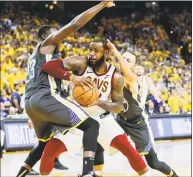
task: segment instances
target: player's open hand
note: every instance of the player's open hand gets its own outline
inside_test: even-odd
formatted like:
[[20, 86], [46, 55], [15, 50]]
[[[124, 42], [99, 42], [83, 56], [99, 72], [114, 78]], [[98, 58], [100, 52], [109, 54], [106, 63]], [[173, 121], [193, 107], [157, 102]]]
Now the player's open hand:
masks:
[[96, 105], [99, 106], [100, 105], [100, 101], [99, 98], [95, 100], [94, 103], [86, 107], [94, 106]]
[[115, 55], [118, 51], [114, 44], [109, 41], [111, 40], [107, 39], [107, 45], [111, 52]]
[[73, 75], [71, 77], [71, 83], [72, 81], [74, 85], [82, 85], [83, 89], [84, 88], [84, 84], [88, 86], [90, 88], [94, 87], [93, 86], [93, 84], [89, 78], [83, 76]]
[[115, 5], [115, 3], [111, 0], [105, 0], [101, 3], [104, 3], [107, 8], [114, 7]]

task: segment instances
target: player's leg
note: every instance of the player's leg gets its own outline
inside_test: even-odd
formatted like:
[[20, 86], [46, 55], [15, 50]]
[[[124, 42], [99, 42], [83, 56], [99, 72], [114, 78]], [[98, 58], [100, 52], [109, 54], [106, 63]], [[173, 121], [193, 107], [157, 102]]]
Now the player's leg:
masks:
[[165, 162], [159, 161], [158, 156], [157, 158], [157, 153], [155, 152], [153, 148], [152, 147], [150, 151], [146, 156], [145, 154], [145, 158], [147, 162], [147, 163], [151, 168], [159, 171], [168, 176], [173, 177], [178, 177], [177, 175]]
[[62, 153], [66, 151], [67, 151], [67, 149], [65, 145], [61, 140], [56, 138], [52, 138], [47, 144], [42, 155], [40, 163], [40, 171], [41, 175], [49, 175], [52, 170], [54, 167], [54, 162], [55, 158], [59, 156]]
[[88, 174], [86, 173], [94, 171], [93, 166], [94, 168], [94, 162], [95, 154], [97, 146], [97, 140], [99, 132], [99, 128], [100, 126], [98, 122], [91, 118], [88, 118], [88, 119], [78, 126], [77, 128], [83, 131], [84, 132], [83, 137], [83, 145], [84, 149], [83, 156], [83, 175]]
[[42, 155], [40, 163], [40, 171], [45, 174], [49, 174], [52, 170], [54, 167], [54, 159], [62, 153], [68, 151], [68, 153], [72, 154], [77, 152], [81, 150], [83, 145], [82, 146], [82, 142], [83, 132], [77, 129], [74, 129], [70, 131], [64, 135], [63, 135], [59, 133], [58, 134], [54, 136], [54, 138], [50, 140], [48, 144], [46, 146]]
[[53, 133], [52, 134], [53, 127], [50, 123], [40, 120], [38, 120], [38, 118], [40, 119], [39, 115], [37, 115], [35, 111], [31, 108], [29, 104], [29, 100], [27, 100], [26, 99], [25, 104], [26, 111], [28, 115], [32, 120], [36, 134], [39, 139], [37, 144], [33, 147], [24, 163], [24, 164], [20, 169], [17, 175], [17, 176], [22, 177], [26, 176], [26, 175], [37, 162], [38, 161], [40, 160], [41, 156], [46, 145]]
[[[104, 118], [99, 120], [100, 124], [99, 136], [98, 141], [107, 152], [113, 150], [110, 147], [119, 151], [126, 157], [134, 170], [140, 175], [144, 174], [147, 170], [146, 165], [143, 159], [140, 155], [133, 147], [130, 143], [124, 131], [118, 124], [114, 119], [114, 115], [110, 114]], [[107, 128], [107, 127], [112, 127], [108, 129]], [[101, 165], [103, 164], [99, 164], [97, 165]], [[112, 152], [109, 153], [112, 154]]]
[[[136, 122], [128, 122], [121, 120], [118, 121], [119, 124], [131, 138], [134, 142], [137, 150], [141, 155], [145, 155], [145, 160], [146, 158], [147, 164], [151, 167], [155, 167], [153, 168], [167, 175], [171, 175], [173, 173], [171, 169], [164, 165], [163, 163], [159, 163], [157, 157], [156, 153], [154, 153], [152, 152], [155, 152], [155, 145], [153, 135], [147, 118], [142, 116], [140, 120]], [[155, 168], [159, 168], [164, 166], [164, 169], [165, 173], [164, 172], [157, 169]], [[154, 155], [151, 156], [149, 153], [151, 151]], [[156, 161], [156, 164], [153, 163]], [[148, 162], [147, 160], [148, 158]]]
[[84, 155], [83, 162], [84, 160], [83, 167], [83, 175], [93, 171], [94, 160], [97, 142], [98, 133], [99, 127], [99, 123], [91, 118], [88, 118], [88, 116], [80, 107], [73, 103], [65, 99], [63, 99], [58, 95], [51, 96], [47, 95], [45, 98], [39, 99], [40, 100], [36, 99], [36, 103], [33, 105], [36, 110], [46, 117], [46, 120], [53, 124], [57, 126], [57, 130], [58, 129], [60, 128], [65, 129], [64, 133], [68, 130], [72, 128], [76, 128], [76, 127], [80, 129], [84, 132], [83, 137]]
[[97, 176], [102, 177], [103, 173], [104, 161], [104, 149], [98, 142], [97, 144], [97, 148], [95, 156], [94, 167], [94, 168], [96, 175], [99, 175]]
[[144, 161], [142, 157], [141, 156], [131, 144], [128, 140], [128, 139], [125, 133], [114, 138], [111, 143], [111, 146], [119, 150], [128, 160], [132, 168], [140, 175], [141, 175], [145, 174], [148, 170]]
[[[93, 142], [94, 144], [92, 133], [94, 129], [99, 129], [94, 125], [96, 124], [90, 125], [94, 121], [95, 123], [95, 120], [88, 118], [88, 119], [78, 126], [77, 128], [83, 131], [84, 131], [84, 133], [79, 135], [75, 135], [71, 133], [71, 131], [62, 137], [54, 138], [51, 139], [46, 146], [42, 155], [40, 165], [40, 172], [42, 175], [46, 175], [50, 174], [50, 173], [54, 167], [54, 159], [60, 155], [61, 153], [66, 152], [69, 148], [73, 148], [73, 146], [74, 146], [78, 147], [74, 149], [80, 150], [83, 144], [84, 150], [84, 162], [90, 164], [83, 168], [83, 175], [85, 171], [92, 171], [91, 169], [94, 164], [94, 156], [93, 151], [96, 151], [95, 147], [93, 147]], [[92, 136], [92, 140], [88, 141], [92, 144], [87, 144], [88, 139], [91, 138]], [[96, 139], [97, 137], [98, 132], [95, 132]], [[83, 143], [80, 140], [83, 136]], [[87, 162], [91, 160], [91, 162]]]

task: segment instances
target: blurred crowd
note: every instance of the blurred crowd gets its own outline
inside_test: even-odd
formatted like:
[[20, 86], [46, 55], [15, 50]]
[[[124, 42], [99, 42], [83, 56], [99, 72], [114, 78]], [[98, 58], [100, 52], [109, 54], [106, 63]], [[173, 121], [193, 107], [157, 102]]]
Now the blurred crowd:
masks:
[[[111, 40], [121, 52], [128, 51], [133, 51], [138, 57], [138, 64], [140, 64], [145, 68], [145, 72], [154, 82], [157, 90], [162, 100], [162, 104], [157, 103], [153, 96], [149, 94], [146, 104], [146, 108], [149, 114], [158, 113], [186, 113], [191, 112], [191, 79], [192, 41], [191, 12], [184, 10], [179, 13], [170, 13], [167, 8], [165, 12], [160, 12], [159, 9], [155, 9], [142, 15], [136, 12], [123, 17], [109, 18], [104, 17], [99, 21], [94, 21], [91, 26], [95, 29], [91, 32], [90, 29], [83, 28], [83, 29], [66, 38], [63, 43], [59, 46], [59, 54], [62, 58], [73, 55], [87, 55], [88, 51], [89, 43], [93, 40], [101, 37], [105, 37]], [[51, 21], [46, 18], [39, 18], [37, 14], [31, 14], [23, 9], [19, 2], [7, 2], [6, 7], [1, 13], [0, 25], [1, 35], [0, 45], [1, 47], [1, 93], [0, 101], [1, 105], [1, 116], [5, 117], [8, 115], [22, 114], [24, 110], [23, 107], [23, 96], [25, 85], [25, 79], [27, 68], [27, 62], [29, 57], [32, 53], [37, 41], [36, 33], [38, 28], [41, 24], [51, 24], [58, 28], [61, 26], [55, 21]], [[167, 13], [169, 17], [167, 27], [161, 24], [162, 14]], [[116, 58], [109, 56], [109, 62], [116, 65]], [[171, 29], [170, 34], [164, 29]]]

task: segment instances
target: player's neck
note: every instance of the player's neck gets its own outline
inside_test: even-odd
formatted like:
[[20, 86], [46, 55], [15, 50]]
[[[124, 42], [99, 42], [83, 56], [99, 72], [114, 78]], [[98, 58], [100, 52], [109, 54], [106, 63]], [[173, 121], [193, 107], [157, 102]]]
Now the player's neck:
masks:
[[95, 68], [92, 69], [98, 74], [102, 74], [105, 73], [107, 69], [107, 65], [105, 61], [104, 63], [103, 63], [99, 66]]

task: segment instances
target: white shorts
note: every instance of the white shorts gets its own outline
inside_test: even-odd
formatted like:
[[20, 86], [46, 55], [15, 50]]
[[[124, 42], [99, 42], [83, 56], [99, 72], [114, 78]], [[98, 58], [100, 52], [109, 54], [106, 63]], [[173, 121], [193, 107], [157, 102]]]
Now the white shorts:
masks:
[[[109, 146], [114, 138], [119, 135], [124, 134], [124, 131], [115, 120], [113, 115], [111, 114], [110, 114], [108, 115], [102, 119], [101, 120], [98, 116], [95, 120], [96, 120], [99, 122], [100, 126], [99, 132], [98, 141], [107, 153], [108, 151], [109, 155], [112, 155], [119, 151]], [[56, 135], [55, 138], [57, 138], [64, 142], [69, 153], [74, 153], [78, 151], [83, 147], [82, 142], [83, 133], [81, 130], [75, 129], [71, 129], [67, 134], [63, 135]]]

